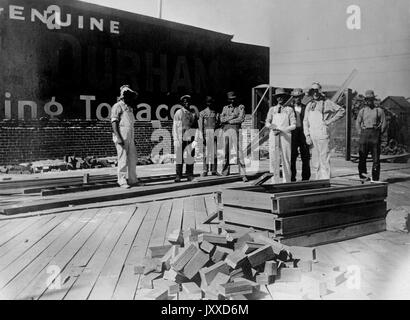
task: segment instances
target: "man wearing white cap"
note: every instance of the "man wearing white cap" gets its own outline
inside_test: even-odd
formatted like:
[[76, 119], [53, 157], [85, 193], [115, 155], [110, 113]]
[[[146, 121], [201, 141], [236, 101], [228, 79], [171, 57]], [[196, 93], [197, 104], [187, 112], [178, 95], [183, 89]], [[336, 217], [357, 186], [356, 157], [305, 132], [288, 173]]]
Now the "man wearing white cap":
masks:
[[281, 88], [276, 89], [274, 97], [276, 97], [277, 105], [270, 108], [267, 115], [265, 126], [270, 129], [269, 142], [270, 172], [274, 174], [273, 179], [275, 183], [280, 183], [280, 159], [282, 159], [282, 169], [283, 183], [291, 182], [291, 152], [292, 132], [296, 127], [296, 121], [295, 114], [292, 108], [284, 106], [285, 98], [289, 95]]
[[131, 90], [128, 85], [125, 85], [120, 88], [120, 96], [118, 102], [112, 107], [111, 114], [111, 120], [113, 131], [113, 141], [115, 144], [117, 150], [118, 162], [118, 184], [123, 188], [130, 188], [130, 186], [138, 184], [137, 174], [136, 173], [137, 157], [134, 136], [134, 127], [135, 117], [132, 109], [135, 104], [136, 99], [138, 95], [135, 91]]
[[325, 179], [330, 179], [331, 174], [330, 163], [330, 148], [329, 150], [330, 134], [329, 125], [330, 125], [343, 117], [346, 111], [340, 106], [330, 100], [325, 98], [321, 91], [321, 85], [315, 81], [312, 85], [308, 93], [308, 95], [312, 97], [312, 101], [307, 104], [303, 122], [303, 126], [307, 144], [311, 146], [312, 157], [311, 162], [311, 170], [316, 180]]

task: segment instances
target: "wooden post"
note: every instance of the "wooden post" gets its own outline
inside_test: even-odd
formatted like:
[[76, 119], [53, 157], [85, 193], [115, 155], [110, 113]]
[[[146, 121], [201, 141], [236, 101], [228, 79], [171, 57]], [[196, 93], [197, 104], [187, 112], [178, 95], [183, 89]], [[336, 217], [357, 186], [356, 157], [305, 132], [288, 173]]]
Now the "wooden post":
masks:
[[346, 103], [346, 135], [345, 140], [346, 138], [345, 149], [345, 160], [350, 162], [351, 158], [351, 141], [352, 111], [352, 91], [351, 89], [347, 89], [346, 91], [345, 89]]

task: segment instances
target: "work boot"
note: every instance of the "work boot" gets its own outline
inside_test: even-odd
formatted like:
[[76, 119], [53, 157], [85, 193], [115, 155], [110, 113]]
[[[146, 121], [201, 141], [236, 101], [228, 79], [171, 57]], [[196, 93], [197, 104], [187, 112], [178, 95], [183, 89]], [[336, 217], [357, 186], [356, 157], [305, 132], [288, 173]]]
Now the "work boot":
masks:
[[221, 176], [223, 175], [218, 172], [212, 172], [212, 176]]
[[194, 176], [188, 176], [187, 180], [189, 181], [187, 182], [194, 182]]
[[205, 177], [209, 174], [207, 172], [203, 172], [202, 174], [201, 172], [201, 177]]
[[123, 184], [119, 186], [124, 189], [129, 189], [131, 186], [128, 184]]
[[180, 183], [181, 182], [181, 178], [180, 177], [176, 177], [174, 181], [176, 183]]

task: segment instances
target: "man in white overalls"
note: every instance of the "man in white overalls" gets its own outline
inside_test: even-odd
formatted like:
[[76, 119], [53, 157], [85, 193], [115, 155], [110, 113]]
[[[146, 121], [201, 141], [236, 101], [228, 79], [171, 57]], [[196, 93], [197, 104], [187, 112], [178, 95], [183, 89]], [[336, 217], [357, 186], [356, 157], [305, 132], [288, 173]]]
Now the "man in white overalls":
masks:
[[304, 133], [306, 138], [306, 142], [311, 148], [312, 157], [311, 160], [311, 166], [313, 178], [317, 180], [324, 179], [330, 179], [331, 175], [330, 162], [330, 151], [329, 146], [330, 138], [329, 125], [330, 125], [344, 116], [345, 110], [340, 106], [325, 97], [321, 92], [321, 85], [316, 82], [311, 85], [308, 95], [312, 97], [312, 101], [307, 104], [303, 121]]
[[138, 94], [129, 88], [129, 86], [125, 85], [120, 88], [120, 94], [119, 101], [112, 107], [111, 114], [111, 120], [113, 131], [113, 141], [115, 144], [117, 150], [118, 162], [118, 184], [123, 188], [130, 188], [130, 186], [138, 184], [138, 181], [136, 171], [137, 160], [136, 149], [134, 139], [134, 126], [135, 118], [132, 107], [135, 103]]
[[291, 182], [291, 144], [292, 138], [291, 131], [296, 128], [296, 119], [294, 111], [291, 107], [283, 107], [286, 97], [288, 96], [282, 88], [276, 89], [274, 97], [276, 97], [277, 105], [270, 108], [266, 119], [265, 126], [270, 129], [269, 138], [269, 148], [270, 168], [270, 172], [274, 174], [273, 179], [274, 183], [280, 183], [280, 159], [282, 159], [282, 167], [283, 183]]

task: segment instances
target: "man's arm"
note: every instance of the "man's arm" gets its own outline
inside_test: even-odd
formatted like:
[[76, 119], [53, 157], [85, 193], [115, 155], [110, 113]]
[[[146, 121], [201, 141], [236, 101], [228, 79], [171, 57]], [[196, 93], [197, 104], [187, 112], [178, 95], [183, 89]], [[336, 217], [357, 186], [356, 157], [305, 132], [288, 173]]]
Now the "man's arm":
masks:
[[179, 110], [175, 113], [174, 117], [173, 126], [173, 133], [174, 141], [176, 141], [180, 142], [182, 139], [182, 114], [181, 110]]
[[289, 116], [289, 126], [285, 127], [282, 131], [285, 132], [290, 132], [296, 129], [296, 118], [295, 113], [293, 109], [289, 107], [287, 107], [286, 110]]
[[305, 109], [303, 121], [303, 129], [307, 144], [311, 146], [312, 142], [310, 135], [310, 126], [309, 122], [308, 117], [310, 110], [310, 104], [308, 104]]
[[384, 110], [381, 108], [379, 108], [381, 112], [380, 113], [380, 123], [381, 133], [384, 133], [386, 131], [387, 127], [387, 123]]
[[363, 113], [363, 109], [364, 111], [363, 107], [359, 112], [356, 120], [356, 129], [359, 134], [360, 134], [360, 133], [362, 129]]
[[115, 135], [117, 139], [117, 143], [121, 145], [124, 145], [124, 141], [120, 133], [119, 126], [120, 119], [121, 113], [121, 107], [117, 104], [115, 104], [112, 109], [111, 112], [111, 120], [113, 132]]
[[235, 117], [230, 120], [229, 121], [230, 124], [240, 124], [244, 122], [245, 118], [245, 107], [242, 105], [240, 105], [239, 108], [239, 114]]
[[326, 122], [326, 125], [329, 125], [335, 122], [340, 119], [345, 115], [345, 111], [343, 108], [332, 101], [331, 100], [327, 100], [326, 102], [325, 100], [325, 110], [323, 111], [330, 111], [332, 115], [331, 116]]
[[225, 105], [225, 108], [224, 106], [221, 114], [220, 117], [221, 124], [223, 124], [227, 122], [228, 121], [227, 112], [227, 108]]

